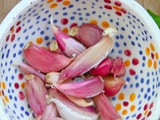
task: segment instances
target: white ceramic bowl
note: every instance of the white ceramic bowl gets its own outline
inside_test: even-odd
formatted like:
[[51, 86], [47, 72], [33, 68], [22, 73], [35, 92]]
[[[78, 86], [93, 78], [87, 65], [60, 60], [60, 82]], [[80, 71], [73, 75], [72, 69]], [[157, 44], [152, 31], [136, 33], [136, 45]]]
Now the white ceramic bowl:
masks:
[[[28, 119], [31, 112], [26, 99], [24, 88], [25, 80], [23, 79], [23, 75], [20, 70], [11, 64], [24, 61], [22, 50], [25, 44], [31, 41], [41, 46], [47, 46], [54, 38], [54, 37], [51, 31], [50, 22], [50, 16], [53, 15], [53, 22], [65, 31], [69, 30], [71, 26], [90, 22], [95, 23], [104, 29], [110, 25], [116, 26], [118, 30], [118, 33], [115, 37], [115, 44], [111, 54], [109, 54], [113, 57], [119, 56], [123, 57], [127, 72], [124, 78], [128, 83], [122, 89], [115, 97], [111, 98], [112, 103], [121, 115], [123, 119], [133, 120], [138, 119], [145, 120], [155, 120], [159, 118], [158, 106], [160, 106], [160, 47], [159, 42], [160, 34], [158, 28], [152, 19], [147, 13], [139, 4], [132, 0], [120, 0], [119, 2], [114, 0], [48, 0], [23, 0], [9, 13], [0, 26], [0, 67], [1, 65], [0, 74], [0, 115], [2, 120], [17, 120]], [[138, 64], [134, 64], [134, 59], [138, 59]], [[131, 55], [125, 53], [129, 51]]]

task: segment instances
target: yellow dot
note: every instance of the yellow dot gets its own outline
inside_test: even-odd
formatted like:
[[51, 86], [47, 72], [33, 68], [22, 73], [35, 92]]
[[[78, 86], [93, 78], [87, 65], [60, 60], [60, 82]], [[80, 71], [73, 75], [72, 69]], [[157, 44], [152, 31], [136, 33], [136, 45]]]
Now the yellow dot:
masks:
[[150, 58], [148, 61], [148, 67], [151, 68], [152, 64], [152, 60]]
[[157, 61], [154, 61], [154, 69], [157, 69]]
[[5, 101], [8, 102], [9, 102], [9, 100], [7, 96], [4, 96]]
[[146, 51], [146, 55], [148, 55], [149, 57], [150, 53], [150, 49], [147, 47], [145, 51]]
[[131, 95], [130, 93], [130, 98], [129, 98], [132, 103], [135, 99], [136, 96], [133, 92]]
[[49, 0], [46, 2], [50, 3], [54, 1], [53, 0]]
[[120, 93], [118, 97], [119, 100], [124, 100], [125, 97], [124, 93]]
[[54, 3], [50, 5], [50, 8], [55, 8], [59, 5], [56, 3]]
[[159, 55], [156, 51], [155, 56], [157, 60], [159, 59]]
[[125, 115], [129, 112], [127, 110], [123, 110], [122, 113], [122, 115]]
[[4, 105], [5, 107], [6, 105], [6, 103], [3, 97], [2, 101]]
[[113, 6], [113, 7], [116, 11], [120, 11], [121, 9], [121, 8], [117, 6]]
[[64, 28], [61, 30], [65, 33], [68, 33], [68, 28]]
[[2, 91], [0, 91], [0, 96], [2, 96]]
[[147, 110], [144, 112], [144, 116], [146, 116], [148, 114], [148, 110]]
[[130, 111], [133, 112], [135, 109], [135, 105], [133, 105], [130, 107]]
[[97, 23], [98, 25], [97, 20], [91, 20], [90, 23], [93, 24], [97, 25]]
[[43, 42], [43, 38], [37, 38], [36, 41], [37, 44], [41, 44]]
[[117, 103], [115, 107], [116, 110], [119, 111], [121, 110], [122, 106], [120, 103]]
[[155, 47], [154, 47], [153, 43], [150, 43], [150, 47], [152, 51], [155, 51]]
[[2, 82], [2, 89], [6, 89], [6, 85], [5, 82]]
[[108, 28], [109, 27], [109, 23], [107, 21], [103, 21], [102, 24], [102, 25], [104, 28]]
[[130, 66], [130, 60], [126, 60], [124, 63], [125, 66], [128, 67]]
[[71, 4], [69, 0], [65, 0], [64, 2], [63, 0], [63, 5], [66, 6], [70, 5]]
[[21, 86], [24, 90], [25, 84], [25, 82], [23, 82], [22, 84], [21, 82]]

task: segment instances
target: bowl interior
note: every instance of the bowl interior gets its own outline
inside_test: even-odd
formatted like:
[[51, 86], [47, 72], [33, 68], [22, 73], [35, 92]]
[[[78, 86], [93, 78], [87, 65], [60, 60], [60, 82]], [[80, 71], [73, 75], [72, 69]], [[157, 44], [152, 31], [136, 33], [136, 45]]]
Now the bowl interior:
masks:
[[71, 27], [85, 23], [92, 23], [97, 25], [104, 29], [110, 26], [116, 26], [118, 31], [117, 35], [114, 37], [115, 39], [114, 47], [110, 55], [111, 57], [115, 57], [119, 56], [123, 58], [127, 70], [126, 74], [124, 78], [127, 82], [119, 93], [114, 97], [110, 98], [117, 111], [120, 113], [123, 119], [149, 119], [153, 116], [153, 112], [159, 99], [160, 93], [158, 92], [160, 89], [160, 82], [159, 78], [160, 70], [160, 63], [158, 49], [156, 46], [155, 37], [152, 32], [147, 26], [148, 23], [144, 20], [142, 15], [132, 10], [132, 8], [127, 5], [123, 2], [112, 0], [103, 0], [105, 1], [97, 0], [74, 0], [70, 1], [60, 0], [50, 0], [46, 1], [42, 0], [33, 2], [18, 15], [14, 19], [14, 21], [6, 31], [2, 38], [2, 45], [0, 53], [1, 58], [0, 65], [1, 66], [0, 73], [1, 78], [0, 85], [0, 98], [2, 101], [2, 106], [3, 110], [7, 115], [9, 119], [22, 119], [30, 117], [31, 111], [26, 99], [25, 92], [24, 93], [25, 80], [23, 75], [21, 71], [13, 64], [24, 61], [23, 54], [23, 48], [28, 42], [32, 42], [37, 44], [41, 46], [47, 47], [52, 40], [54, 40], [54, 37], [51, 31], [50, 22], [50, 18], [52, 14], [53, 18], [53, 22], [58, 26], [65, 32], [67, 33]]

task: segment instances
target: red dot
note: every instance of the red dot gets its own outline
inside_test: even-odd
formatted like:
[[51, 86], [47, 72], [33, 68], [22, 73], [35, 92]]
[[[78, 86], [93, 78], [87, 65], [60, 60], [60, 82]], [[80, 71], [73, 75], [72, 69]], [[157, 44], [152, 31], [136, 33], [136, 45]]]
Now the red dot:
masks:
[[4, 97], [4, 91], [2, 89], [2, 94]]
[[24, 100], [25, 98], [25, 96], [23, 92], [21, 90], [19, 93], [19, 98], [20, 100]]
[[19, 80], [22, 80], [23, 78], [23, 74], [20, 73], [18, 76]]
[[9, 40], [10, 36], [9, 34], [6, 38], [6, 42]]
[[148, 104], [145, 104], [144, 109], [145, 110], [147, 110], [148, 106]]
[[154, 59], [154, 54], [152, 52], [151, 55], [152, 59]]
[[70, 26], [70, 28], [74, 27], [78, 25], [77, 23], [72, 23]]
[[122, 7], [120, 11], [124, 13], [125, 14], [128, 12], [123, 8]]
[[121, 6], [123, 4], [119, 1], [115, 1], [114, 4], [118, 6]]
[[152, 102], [149, 107], [150, 110], [153, 106], [155, 104], [153, 103], [155, 102]]
[[16, 26], [20, 25], [21, 21], [18, 21], [16, 25], [18, 25]]
[[63, 18], [61, 21], [62, 24], [65, 25], [68, 23], [68, 19], [67, 18]]
[[130, 75], [135, 75], [136, 74], [135, 70], [131, 69], [129, 71]]
[[123, 103], [124, 106], [128, 106], [130, 104], [126, 101], [124, 102]]
[[108, 3], [112, 3], [111, 2], [110, 0], [104, 0], [104, 2]]
[[149, 113], [148, 112], [147, 117], [149, 117], [152, 113], [150, 110]]
[[15, 83], [14, 86], [17, 90], [19, 88], [19, 84], [17, 83]]
[[141, 120], [145, 120], [145, 117], [141, 119]]
[[142, 115], [141, 113], [137, 115], [137, 119], [140, 119]]
[[57, 0], [57, 2], [60, 2], [64, 0], [62, 0]]
[[139, 60], [137, 58], [133, 58], [132, 61], [133, 66], [134, 65], [138, 65], [139, 64]]
[[128, 49], [127, 48], [124, 52], [125, 55], [127, 56], [131, 56], [131, 51]]
[[119, 11], [114, 12], [119, 16], [121, 16], [123, 14]]
[[15, 38], [15, 34], [14, 33], [11, 37], [11, 42], [13, 42]]
[[16, 33], [20, 32], [21, 28], [22, 27], [18, 27], [16, 30]]
[[14, 28], [14, 27], [13, 25], [10, 29], [11, 32]]
[[103, 6], [107, 9], [111, 10], [112, 8], [112, 6], [108, 5]]

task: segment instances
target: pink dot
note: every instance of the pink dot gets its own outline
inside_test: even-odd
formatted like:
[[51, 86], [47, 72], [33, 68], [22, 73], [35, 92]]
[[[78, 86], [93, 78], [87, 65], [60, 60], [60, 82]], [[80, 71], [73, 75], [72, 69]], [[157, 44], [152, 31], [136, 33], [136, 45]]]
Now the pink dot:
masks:
[[68, 19], [67, 18], [63, 18], [61, 21], [62, 24], [65, 25], [68, 23]]
[[152, 113], [150, 110], [149, 113], [148, 112], [147, 117], [149, 117]]
[[139, 64], [139, 60], [137, 58], [133, 58], [132, 61], [133, 66], [134, 65], [138, 65]]
[[128, 49], [127, 48], [124, 52], [125, 55], [127, 56], [131, 56], [131, 51]]
[[14, 86], [17, 90], [19, 88], [19, 84], [17, 83], [15, 83]]
[[140, 119], [142, 115], [141, 113], [137, 115], [137, 119]]
[[147, 110], [148, 106], [148, 104], [145, 104], [144, 109], [145, 110]]
[[15, 34], [14, 33], [11, 37], [11, 42], [13, 42], [15, 38]]
[[130, 104], [126, 101], [124, 102], [123, 103], [124, 106], [128, 106]]
[[144, 120], [145, 120], [145, 116], [144, 118], [141, 119]]
[[6, 42], [9, 40], [10, 36], [9, 34], [6, 38]]
[[155, 104], [153, 103], [155, 102], [152, 102], [149, 107], [150, 110], [153, 106]]
[[135, 70], [131, 69], [129, 71], [130, 75], [135, 75], [136, 74]]
[[21, 21], [18, 21], [16, 25], [18, 25], [16, 26], [20, 25]]
[[18, 76], [19, 80], [22, 80], [24, 76], [22, 76], [24, 75], [20, 73]]
[[111, 0], [104, 0], [104, 2], [109, 3], [111, 3]]
[[111, 10], [112, 8], [112, 6], [108, 5], [103, 6], [107, 9]]
[[19, 98], [20, 100], [24, 100], [25, 98], [25, 96], [23, 92], [21, 90], [19, 93]]
[[119, 1], [115, 1], [114, 4], [118, 6], [121, 6], [123, 4]]
[[122, 11], [125, 15], [127, 12], [124, 8], [121, 8], [121, 13]]
[[123, 14], [119, 11], [114, 12], [119, 16], [121, 16]]
[[77, 23], [72, 23], [70, 26], [70, 28], [74, 27], [78, 25]]
[[22, 27], [18, 27], [16, 30], [16, 33], [20, 32], [21, 28]]

